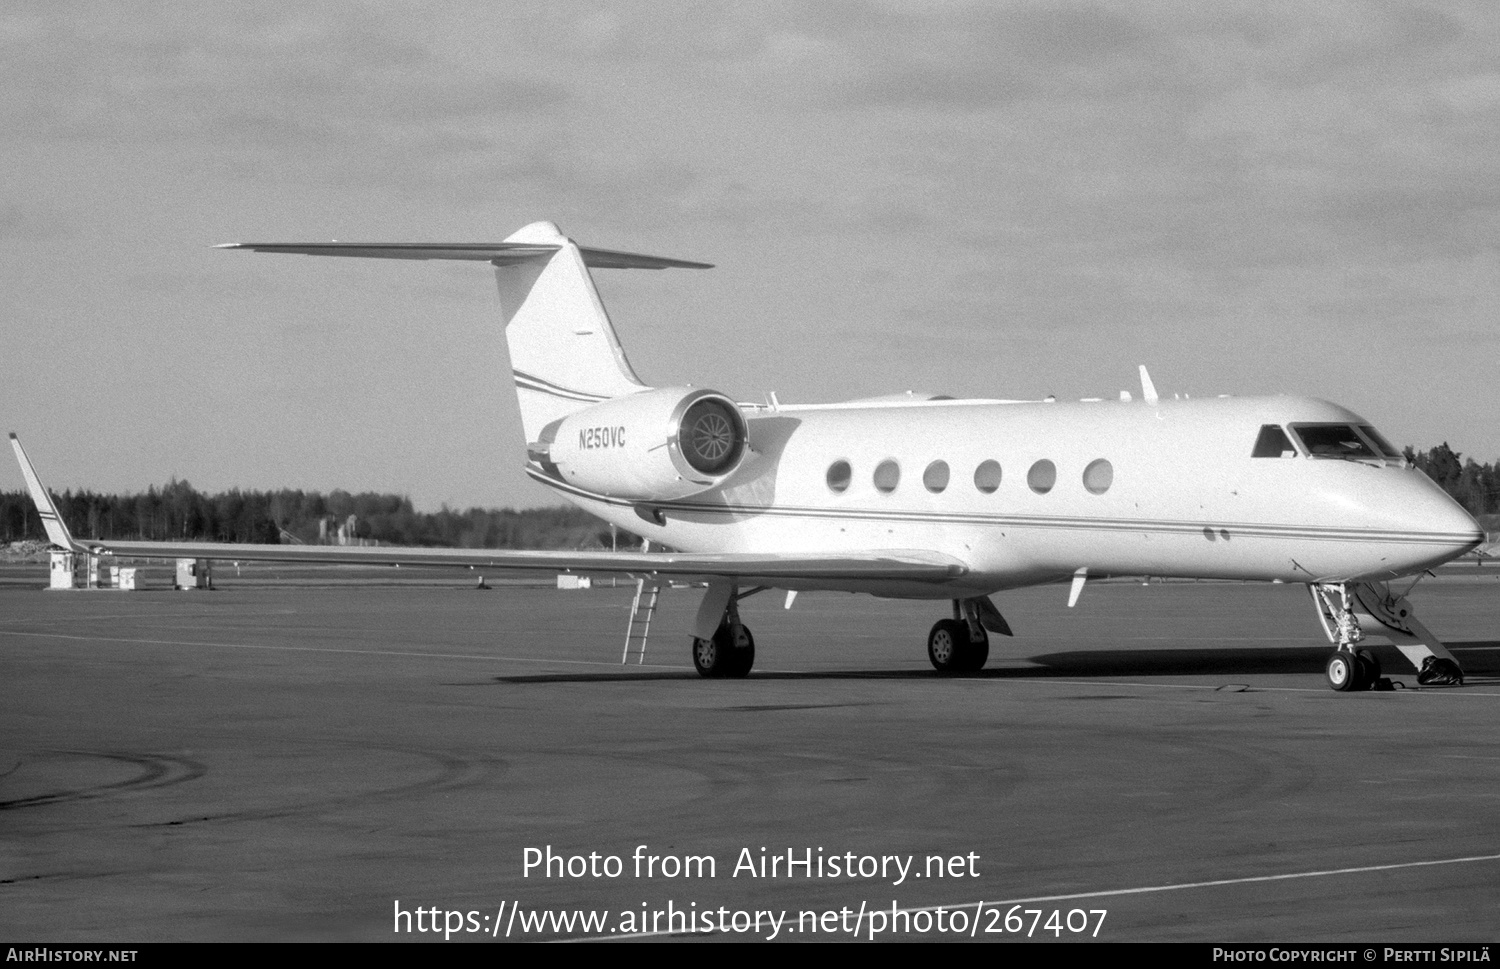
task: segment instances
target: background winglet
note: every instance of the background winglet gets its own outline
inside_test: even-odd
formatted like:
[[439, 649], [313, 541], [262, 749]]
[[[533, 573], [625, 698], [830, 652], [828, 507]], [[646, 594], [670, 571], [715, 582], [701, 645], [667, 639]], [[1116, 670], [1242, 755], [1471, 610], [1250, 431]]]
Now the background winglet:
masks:
[[78, 549], [62, 520], [47, 490], [42, 484], [15, 433], [11, 432], [9, 436], [29, 492], [49, 539], [53, 544], [66, 549], [74, 550]]

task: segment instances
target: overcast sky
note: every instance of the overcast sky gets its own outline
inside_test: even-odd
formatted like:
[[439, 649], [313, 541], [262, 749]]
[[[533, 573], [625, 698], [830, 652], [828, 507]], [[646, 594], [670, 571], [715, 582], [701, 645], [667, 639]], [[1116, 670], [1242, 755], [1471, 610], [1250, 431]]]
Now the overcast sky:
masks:
[[[617, 3], [5, 3], [0, 10], [0, 430], [18, 431], [53, 489], [139, 490], [177, 476], [203, 489], [293, 487], [407, 492], [420, 507], [556, 503], [519, 472], [524, 454], [490, 271], [481, 264], [399, 263], [216, 252], [210, 245], [232, 240], [497, 241], [532, 220], [550, 219], [583, 244], [714, 262], [712, 271], [595, 273], [635, 369], [651, 384], [696, 383], [745, 399], [819, 402], [916, 388], [972, 397], [1111, 396], [1135, 385], [1135, 364], [1146, 363], [1161, 393], [1321, 395], [1361, 412], [1398, 445], [1448, 443], [1483, 462], [1499, 457], [1500, 9], [1490, 2], [1394, 3]], [[4, 463], [0, 488], [22, 487], [17, 469]]]

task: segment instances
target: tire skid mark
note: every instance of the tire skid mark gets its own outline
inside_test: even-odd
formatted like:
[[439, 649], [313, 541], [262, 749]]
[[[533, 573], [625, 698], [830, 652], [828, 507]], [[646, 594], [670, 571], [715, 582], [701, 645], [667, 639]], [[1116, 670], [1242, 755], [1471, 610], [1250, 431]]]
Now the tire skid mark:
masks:
[[198, 779], [206, 773], [207, 768], [199, 762], [183, 758], [159, 755], [100, 751], [43, 751], [41, 757], [46, 759], [69, 758], [104, 759], [134, 765], [140, 772], [123, 780], [1, 801], [0, 811], [21, 808], [86, 800], [139, 791], [162, 788]]
[[426, 777], [392, 787], [363, 790], [256, 808], [131, 825], [135, 828], [155, 828], [265, 820], [333, 812], [344, 809], [396, 802], [437, 792], [450, 791], [477, 786], [499, 773], [506, 773], [510, 768], [509, 761], [489, 755], [472, 758], [461, 757], [444, 751], [427, 751], [396, 747], [371, 747], [351, 745], [362, 751], [394, 753], [421, 758], [435, 763], [437, 768]]
[[41, 874], [23, 875], [0, 879], [0, 886], [15, 885], [40, 882], [69, 881], [85, 880], [89, 881], [120, 876], [131, 876], [132, 872], [120, 870], [121, 871], [89, 871], [57, 872]]

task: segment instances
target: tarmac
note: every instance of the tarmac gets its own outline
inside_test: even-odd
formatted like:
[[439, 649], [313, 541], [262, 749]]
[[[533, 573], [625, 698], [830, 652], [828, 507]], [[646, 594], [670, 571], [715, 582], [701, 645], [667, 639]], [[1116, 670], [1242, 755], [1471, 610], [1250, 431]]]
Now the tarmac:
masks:
[[219, 570], [215, 592], [41, 592], [46, 564], [28, 564], [0, 576], [0, 938], [28, 942], [215, 940], [485, 941], [598, 938], [1293, 942], [1483, 942], [1500, 933], [1500, 569], [1425, 580], [1411, 595], [1420, 618], [1452, 647], [1469, 675], [1464, 687], [1420, 688], [1394, 648], [1376, 648], [1396, 691], [1336, 694], [1322, 680], [1327, 645], [1301, 586], [1092, 582], [1071, 611], [1062, 586], [997, 595], [1017, 638], [992, 640], [989, 667], [974, 677], [941, 677], [928, 666], [924, 638], [947, 604], [803, 593], [788, 612], [773, 591], [742, 603], [759, 653], [746, 681], [703, 681], [691, 669], [686, 632], [698, 600], [691, 589], [666, 592], [643, 665], [619, 664], [632, 588], [473, 587], [474, 575]]

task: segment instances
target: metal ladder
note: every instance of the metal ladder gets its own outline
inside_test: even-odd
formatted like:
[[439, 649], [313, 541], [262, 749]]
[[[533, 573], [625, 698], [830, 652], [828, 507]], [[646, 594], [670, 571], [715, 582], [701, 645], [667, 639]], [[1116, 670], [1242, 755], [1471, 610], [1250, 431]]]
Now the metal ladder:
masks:
[[621, 662], [627, 665], [633, 653], [638, 665], [643, 663], [649, 632], [650, 625], [660, 597], [661, 585], [640, 577], [637, 581]]

